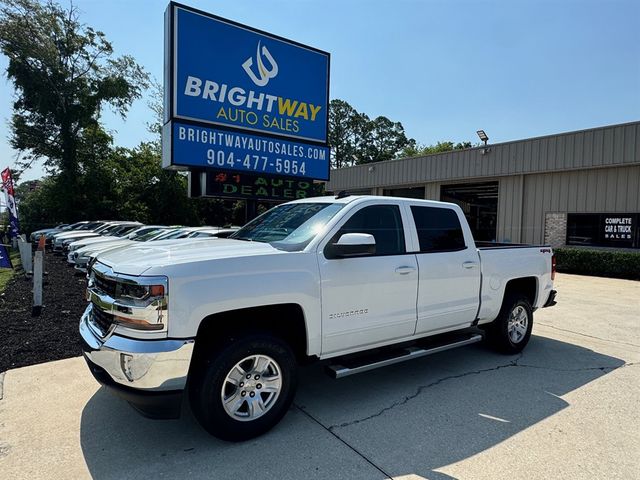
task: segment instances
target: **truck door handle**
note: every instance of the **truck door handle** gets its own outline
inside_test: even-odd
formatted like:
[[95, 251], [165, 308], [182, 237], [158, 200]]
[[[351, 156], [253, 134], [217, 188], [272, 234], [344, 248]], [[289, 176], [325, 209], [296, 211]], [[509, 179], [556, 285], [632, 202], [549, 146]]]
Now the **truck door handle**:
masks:
[[400, 266], [395, 269], [395, 272], [401, 275], [405, 275], [410, 273], [416, 270], [416, 268], [412, 266]]
[[479, 264], [476, 262], [470, 261], [466, 261], [464, 262], [463, 262], [462, 266], [467, 269], [474, 268]]

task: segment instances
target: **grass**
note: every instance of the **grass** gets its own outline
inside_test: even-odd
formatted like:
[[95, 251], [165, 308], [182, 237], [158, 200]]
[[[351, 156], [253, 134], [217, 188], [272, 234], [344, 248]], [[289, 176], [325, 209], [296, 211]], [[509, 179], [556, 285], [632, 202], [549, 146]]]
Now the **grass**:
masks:
[[2, 293], [10, 280], [14, 275], [16, 273], [16, 269], [21, 265], [19, 252], [16, 250], [11, 250], [10, 248], [9, 253], [14, 269], [0, 268], [0, 293]]

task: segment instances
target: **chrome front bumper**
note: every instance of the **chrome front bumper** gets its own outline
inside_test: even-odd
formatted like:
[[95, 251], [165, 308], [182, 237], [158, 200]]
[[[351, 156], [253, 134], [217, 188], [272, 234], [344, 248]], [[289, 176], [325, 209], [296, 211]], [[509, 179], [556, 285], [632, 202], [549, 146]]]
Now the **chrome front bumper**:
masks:
[[112, 382], [127, 388], [150, 392], [159, 392], [183, 390], [185, 387], [194, 346], [194, 340], [190, 339], [144, 340], [136, 340], [112, 334], [103, 341], [96, 337], [89, 325], [89, 319], [91, 304], [89, 304], [80, 321], [79, 329], [83, 342], [84, 355], [87, 361], [103, 370]]

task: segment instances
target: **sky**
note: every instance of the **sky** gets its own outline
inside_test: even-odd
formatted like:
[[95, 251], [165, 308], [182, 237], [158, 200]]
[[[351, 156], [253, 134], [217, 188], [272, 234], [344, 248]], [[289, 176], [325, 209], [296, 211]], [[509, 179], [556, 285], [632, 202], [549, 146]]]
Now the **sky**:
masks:
[[[493, 143], [640, 120], [640, 2], [636, 0], [564, 0], [560, 1], [506, 0], [376, 1], [352, 0], [240, 0], [210, 1], [182, 0], [186, 4], [332, 53], [330, 98], [341, 98], [371, 117], [383, 115], [402, 123], [408, 136], [425, 145], [447, 140], [478, 142], [475, 131], [484, 128]], [[157, 80], [163, 79], [163, 14], [168, 2], [156, 0], [74, 0], [85, 23], [104, 32], [118, 54], [131, 54]], [[103, 120], [118, 145], [132, 147], [150, 137], [145, 126], [152, 116], [144, 98], [135, 103], [125, 121], [106, 110]], [[7, 141], [13, 91], [5, 75], [0, 81], [0, 168], [13, 165], [16, 154]], [[38, 162], [21, 177], [31, 179], [42, 177], [43, 168]], [[0, 55], [0, 70], [6, 71], [7, 59]]]

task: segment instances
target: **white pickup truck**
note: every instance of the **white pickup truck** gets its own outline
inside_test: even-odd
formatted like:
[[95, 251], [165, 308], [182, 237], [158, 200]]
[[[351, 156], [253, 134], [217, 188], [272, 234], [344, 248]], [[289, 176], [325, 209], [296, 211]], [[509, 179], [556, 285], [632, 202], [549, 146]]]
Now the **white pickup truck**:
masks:
[[94, 376], [148, 416], [170, 418], [179, 415], [183, 393], [187, 393], [193, 412], [204, 428], [216, 437], [236, 441], [254, 437], [273, 427], [285, 414], [295, 396], [297, 364], [323, 360], [329, 373], [337, 378], [486, 339], [489, 344], [508, 355], [521, 351], [530, 339], [534, 310], [555, 304], [553, 253], [548, 246], [476, 244], [461, 209], [456, 204], [388, 197], [341, 195], [299, 200], [277, 206], [246, 225], [229, 239], [207, 239], [167, 245], [139, 244], [99, 256], [89, 272], [88, 306], [80, 322], [85, 357]]

